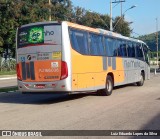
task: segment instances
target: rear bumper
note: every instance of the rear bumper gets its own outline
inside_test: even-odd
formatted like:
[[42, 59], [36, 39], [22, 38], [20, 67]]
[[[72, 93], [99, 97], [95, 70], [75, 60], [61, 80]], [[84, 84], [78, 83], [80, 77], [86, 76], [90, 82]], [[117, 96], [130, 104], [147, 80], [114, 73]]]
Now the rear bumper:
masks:
[[[62, 92], [70, 92], [71, 90], [71, 84], [69, 76], [67, 79], [57, 81], [51, 82], [26, 82], [18, 80], [18, 87], [20, 92], [26, 92], [24, 93], [31, 92], [43, 93], [52, 92], [56, 92], [54, 93], [59, 92], [59, 93]], [[39, 84], [43, 84], [45, 86], [42, 88], [38, 88], [37, 85]]]
[[31, 92], [20, 92], [23, 94], [34, 94], [32, 95], [36, 94], [34, 95], [39, 94], [43, 94], [41, 95], [45, 94], [49, 94], [48, 95], [52, 94], [57, 95], [68, 95], [72, 93], [68, 92], [64, 92], [60, 91], [54, 92], [50, 91], [52, 92], [47, 91], [43, 92], [33, 92], [29, 91]]

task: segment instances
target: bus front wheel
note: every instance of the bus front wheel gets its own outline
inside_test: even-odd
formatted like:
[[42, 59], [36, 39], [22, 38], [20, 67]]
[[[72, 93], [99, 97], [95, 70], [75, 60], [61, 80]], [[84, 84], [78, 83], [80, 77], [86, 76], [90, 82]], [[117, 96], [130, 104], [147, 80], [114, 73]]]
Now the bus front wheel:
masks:
[[140, 80], [141, 81], [137, 82], [137, 86], [143, 86], [144, 82], [144, 73], [142, 71], [141, 74]]

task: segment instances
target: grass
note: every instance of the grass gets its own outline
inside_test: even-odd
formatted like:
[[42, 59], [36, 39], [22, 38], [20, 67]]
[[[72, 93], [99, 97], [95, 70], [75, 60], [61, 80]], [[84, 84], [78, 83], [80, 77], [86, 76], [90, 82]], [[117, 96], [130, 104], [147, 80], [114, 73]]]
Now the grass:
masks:
[[19, 87], [15, 86], [13, 87], [7, 88], [9, 87], [0, 88], [0, 92], [2, 92], [15, 91], [19, 89], [17, 88]]
[[16, 74], [16, 71], [0, 71], [0, 75], [12, 75]]

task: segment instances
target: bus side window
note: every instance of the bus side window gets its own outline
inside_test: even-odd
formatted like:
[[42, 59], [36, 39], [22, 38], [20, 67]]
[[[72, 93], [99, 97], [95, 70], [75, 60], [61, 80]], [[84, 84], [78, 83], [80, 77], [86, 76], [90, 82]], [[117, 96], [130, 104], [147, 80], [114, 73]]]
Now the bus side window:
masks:
[[128, 57], [135, 57], [135, 51], [134, 44], [130, 42], [128, 42]]
[[117, 52], [119, 57], [123, 56], [122, 55], [122, 51], [120, 49], [121, 43], [122, 45], [122, 40], [118, 40], [117, 43]]
[[132, 50], [131, 48], [132, 52], [132, 57], [136, 58], [135, 57], [135, 45], [136, 47], [135, 43], [132, 43]]
[[70, 37], [72, 48], [77, 51], [80, 52], [80, 48], [79, 48], [78, 44], [74, 31], [71, 30], [70, 33]]
[[106, 56], [113, 56], [113, 46], [112, 48], [113, 44], [113, 39], [109, 38], [110, 37], [105, 37], [105, 44]]
[[103, 37], [101, 36], [99, 36], [99, 47], [100, 55], [103, 55], [101, 56], [105, 55], [103, 42]]
[[87, 37], [87, 33], [82, 31], [75, 30], [71, 30], [70, 33], [71, 42], [73, 49], [74, 49], [82, 54], [87, 54], [85, 55], [89, 54], [88, 45]]
[[122, 41], [121, 45], [120, 46], [120, 50], [122, 58], [123, 57], [127, 57], [127, 49], [126, 44], [127, 42], [126, 41]]
[[124, 41], [120, 40], [118, 42], [118, 56], [122, 57], [123, 56], [125, 55], [122, 53], [124, 53], [122, 48], [123, 46], [123, 42]]
[[119, 46], [118, 42], [119, 43], [117, 39], [115, 38], [105, 37], [105, 45], [106, 55], [109, 56], [118, 56], [118, 44]]
[[142, 48], [140, 43], [137, 43], [136, 46], [136, 58], [142, 60], [144, 60]]
[[128, 47], [127, 43], [129, 42], [125, 41], [123, 42], [125, 42], [124, 47], [124, 57], [127, 57], [128, 55]]
[[118, 56], [118, 40], [116, 39], [115, 38], [113, 42], [112, 40], [113, 53], [113, 56]]
[[105, 54], [106, 56], [110, 56], [109, 52], [110, 54], [109, 49], [108, 45], [109, 47], [108, 42], [106, 37], [104, 37], [105, 50]]
[[104, 55], [104, 49], [102, 41], [102, 36], [90, 33], [90, 54], [93, 55]]
[[98, 52], [96, 44], [97, 43], [95, 38], [93, 34], [88, 35], [90, 36], [90, 54], [93, 55], [98, 55]]
[[144, 55], [146, 63], [150, 64], [149, 61], [149, 56], [148, 51], [150, 50], [148, 50], [146, 45], [144, 43], [143, 46]]

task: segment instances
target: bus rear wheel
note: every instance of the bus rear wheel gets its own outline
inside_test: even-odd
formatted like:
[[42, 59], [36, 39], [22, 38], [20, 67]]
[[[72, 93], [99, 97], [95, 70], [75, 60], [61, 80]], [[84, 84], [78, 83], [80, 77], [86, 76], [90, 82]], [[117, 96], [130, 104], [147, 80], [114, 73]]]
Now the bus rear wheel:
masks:
[[141, 74], [140, 81], [136, 83], [138, 87], [139, 86], [143, 86], [144, 82], [144, 73], [142, 71]]
[[101, 92], [103, 96], [110, 96], [112, 94], [113, 86], [113, 80], [111, 76], [109, 74], [106, 79], [106, 82], [105, 89]]

